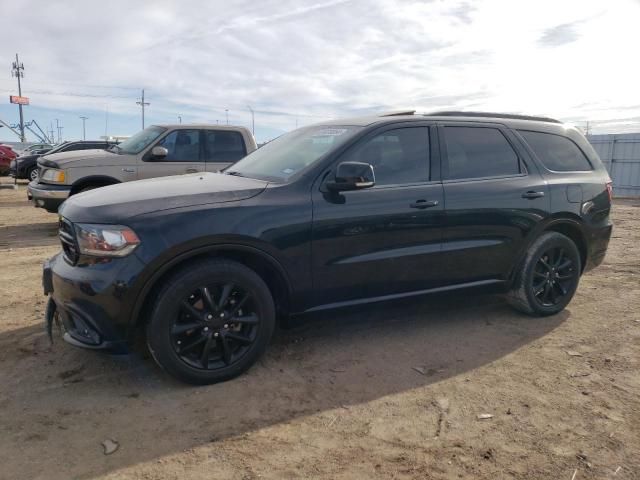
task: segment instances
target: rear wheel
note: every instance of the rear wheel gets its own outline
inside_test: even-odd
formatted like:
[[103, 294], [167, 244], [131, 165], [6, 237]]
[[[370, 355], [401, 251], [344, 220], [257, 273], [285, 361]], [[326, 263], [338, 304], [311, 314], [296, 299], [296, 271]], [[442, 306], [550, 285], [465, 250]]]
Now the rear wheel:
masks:
[[230, 379], [247, 370], [265, 351], [275, 327], [275, 307], [269, 288], [255, 272], [242, 264], [228, 260], [215, 259], [193, 264], [179, 271], [166, 281], [158, 295], [147, 329], [147, 341], [149, 348], [157, 363], [171, 374], [183, 381], [196, 384], [210, 384]]
[[552, 315], [559, 312], [565, 308], [571, 300], [578, 286], [581, 270], [581, 261], [579, 251], [571, 239], [557, 232], [546, 232], [537, 239], [530, 248], [520, 270], [517, 274], [513, 287], [509, 295], [509, 301], [514, 308], [527, 314], [541, 316]]

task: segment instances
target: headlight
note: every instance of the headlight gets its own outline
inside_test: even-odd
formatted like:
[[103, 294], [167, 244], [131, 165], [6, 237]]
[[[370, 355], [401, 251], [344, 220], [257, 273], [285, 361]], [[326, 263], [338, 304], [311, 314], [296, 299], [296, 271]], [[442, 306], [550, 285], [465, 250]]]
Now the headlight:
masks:
[[65, 180], [65, 173], [63, 170], [51, 169], [46, 169], [43, 173], [41, 179], [45, 181], [60, 183], [63, 183]]
[[80, 252], [83, 255], [106, 257], [123, 257], [131, 253], [140, 243], [138, 236], [129, 227], [114, 225], [76, 224], [77, 239]]

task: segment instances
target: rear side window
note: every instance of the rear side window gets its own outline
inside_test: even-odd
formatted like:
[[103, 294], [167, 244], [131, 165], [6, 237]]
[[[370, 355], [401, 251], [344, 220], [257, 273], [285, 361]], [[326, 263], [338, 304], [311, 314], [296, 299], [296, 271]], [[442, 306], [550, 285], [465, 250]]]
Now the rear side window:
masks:
[[205, 130], [205, 159], [209, 162], [221, 162], [226, 163], [238, 161], [246, 155], [246, 151], [243, 138], [241, 133], [234, 131], [223, 131]]
[[592, 170], [592, 166], [585, 155], [574, 142], [563, 136], [545, 133], [529, 131], [519, 131], [536, 155], [547, 169], [554, 171], [588, 171]]
[[443, 129], [447, 151], [447, 163], [448, 171], [446, 179], [464, 179], [516, 175], [521, 173], [519, 158], [503, 134], [498, 129], [482, 127], [464, 127], [448, 126]]

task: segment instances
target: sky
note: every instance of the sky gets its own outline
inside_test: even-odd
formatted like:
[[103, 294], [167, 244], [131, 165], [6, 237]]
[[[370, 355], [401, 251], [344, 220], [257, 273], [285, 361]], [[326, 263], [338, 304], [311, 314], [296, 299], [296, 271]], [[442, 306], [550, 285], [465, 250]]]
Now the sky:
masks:
[[[34, 120], [45, 130], [60, 123], [64, 140], [83, 138], [81, 116], [86, 116], [86, 139], [93, 139], [105, 135], [131, 135], [141, 128], [140, 92], [145, 88], [146, 124], [184, 122], [229, 123], [251, 127], [251, 107], [255, 113], [255, 135], [261, 142], [298, 127], [320, 121], [404, 109], [428, 112], [445, 109], [507, 112], [549, 116], [590, 129], [591, 133], [640, 132], [640, 68], [637, 61], [640, 42], [640, 0], [503, 0], [449, 1], [371, 0], [254, 0], [168, 1], [23, 0], [3, 3], [3, 41], [0, 46], [0, 84], [0, 119], [10, 124], [18, 123], [18, 106], [9, 104], [8, 95], [17, 94], [17, 80], [10, 75], [16, 52], [24, 65], [23, 94], [31, 99], [24, 111], [26, 121]], [[18, 140], [7, 128], [0, 128], [0, 140]], [[37, 139], [27, 131], [28, 140]]]

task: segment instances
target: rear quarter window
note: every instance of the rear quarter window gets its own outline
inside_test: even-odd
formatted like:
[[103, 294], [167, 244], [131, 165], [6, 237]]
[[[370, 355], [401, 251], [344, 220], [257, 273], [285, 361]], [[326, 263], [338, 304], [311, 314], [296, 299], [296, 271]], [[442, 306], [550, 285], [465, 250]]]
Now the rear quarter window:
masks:
[[578, 146], [573, 141], [568, 138], [558, 135], [547, 133], [520, 130], [519, 132], [524, 138], [538, 158], [548, 170], [561, 172], [576, 171], [591, 171], [593, 168], [586, 156]]

